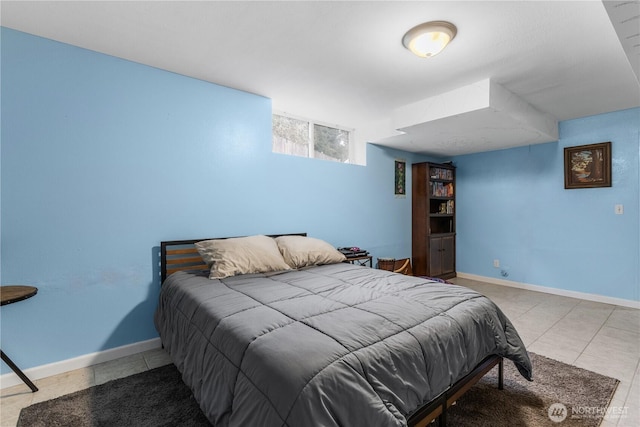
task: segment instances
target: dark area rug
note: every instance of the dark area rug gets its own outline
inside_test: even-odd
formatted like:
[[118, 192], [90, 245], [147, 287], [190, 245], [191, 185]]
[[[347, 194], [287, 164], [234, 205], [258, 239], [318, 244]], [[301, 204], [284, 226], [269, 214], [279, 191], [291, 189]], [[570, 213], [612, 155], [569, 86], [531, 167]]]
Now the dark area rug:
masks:
[[[448, 425], [459, 427], [489, 426], [495, 427], [531, 426], [598, 426], [602, 420], [601, 412], [605, 410], [618, 384], [617, 380], [531, 353], [534, 369], [534, 382], [529, 382], [520, 377], [512, 363], [505, 360], [504, 390], [497, 390], [497, 367], [461, 398], [448, 412]], [[51, 400], [29, 406], [21, 411], [18, 427], [92, 427], [105, 426], [132, 427], [185, 426], [196, 427], [209, 425], [174, 365], [169, 365], [110, 382]], [[556, 404], [564, 404], [566, 419], [559, 423], [552, 421], [549, 415], [549, 408], [554, 404], [556, 418], [562, 415], [562, 407]], [[599, 408], [600, 414], [584, 414], [583, 408]]]
[[[483, 426], [550, 426], [571, 427], [575, 426], [598, 427], [602, 421], [604, 414], [619, 383], [617, 379], [611, 378], [529, 352], [532, 360], [534, 381], [530, 382], [521, 377], [512, 362], [504, 360], [504, 390], [497, 390], [497, 367], [492, 370], [449, 409], [447, 424], [451, 426], [478, 427]], [[550, 416], [554, 416], [555, 422]]]
[[54, 399], [29, 406], [21, 411], [17, 425], [23, 427], [137, 427], [210, 426], [195, 400], [189, 388], [183, 383], [179, 370], [172, 364], [82, 390]]

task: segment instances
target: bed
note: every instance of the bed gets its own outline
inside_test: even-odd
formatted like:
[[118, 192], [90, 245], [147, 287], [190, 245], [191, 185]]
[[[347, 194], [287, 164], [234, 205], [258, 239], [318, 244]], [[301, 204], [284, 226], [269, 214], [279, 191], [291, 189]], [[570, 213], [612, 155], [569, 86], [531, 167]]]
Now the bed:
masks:
[[[212, 279], [213, 270], [195, 246], [219, 238], [161, 242], [161, 265], [162, 285], [159, 303], [154, 320], [164, 346], [207, 417], [214, 426], [396, 426], [425, 426], [437, 418], [441, 426], [446, 424], [446, 411], [466, 390], [497, 365], [501, 389], [503, 358], [511, 359], [525, 378], [532, 380], [532, 368], [526, 349], [512, 324], [492, 301], [467, 288], [341, 262], [312, 265], [297, 265], [289, 269], [234, 275]], [[291, 239], [310, 239], [301, 234], [291, 235]]]

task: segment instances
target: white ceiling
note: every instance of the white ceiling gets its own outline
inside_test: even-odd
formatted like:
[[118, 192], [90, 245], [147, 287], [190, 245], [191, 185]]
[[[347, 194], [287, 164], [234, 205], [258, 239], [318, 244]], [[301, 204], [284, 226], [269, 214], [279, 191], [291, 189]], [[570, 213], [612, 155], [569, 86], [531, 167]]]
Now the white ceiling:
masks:
[[[3, 26], [271, 98], [275, 110], [355, 129], [364, 140], [421, 153], [447, 156], [555, 140], [553, 134], [536, 126], [538, 116], [559, 121], [640, 106], [640, 85], [629, 60], [638, 42], [632, 28], [638, 28], [639, 1], [625, 1], [606, 8], [600, 0], [581, 1], [393, 1], [201, 2], [1, 1], [0, 10]], [[426, 60], [412, 55], [400, 43], [405, 32], [417, 24], [432, 20], [448, 20], [458, 27], [458, 35], [444, 52]], [[443, 99], [479, 82], [486, 82], [513, 97], [527, 114], [515, 114], [489, 99], [483, 109], [458, 111], [449, 104], [447, 115], [434, 119]], [[411, 109], [413, 105], [428, 106], [422, 118]], [[614, 11], [616, 27], [624, 30], [620, 38], [606, 10]], [[502, 124], [498, 130], [494, 124], [496, 116]], [[632, 49], [625, 53], [621, 40]], [[408, 116], [414, 117], [412, 123], [405, 123]]]

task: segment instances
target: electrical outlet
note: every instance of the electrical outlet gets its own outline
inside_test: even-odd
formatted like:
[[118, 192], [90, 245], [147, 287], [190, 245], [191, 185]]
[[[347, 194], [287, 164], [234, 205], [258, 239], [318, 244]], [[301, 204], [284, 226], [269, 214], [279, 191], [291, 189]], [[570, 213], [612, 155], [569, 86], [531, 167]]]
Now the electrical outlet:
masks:
[[624, 209], [622, 204], [616, 204], [614, 208], [615, 212], [615, 214], [622, 215], [624, 213]]
[[499, 259], [494, 259], [493, 261], [493, 265], [495, 268], [499, 268], [500, 267], [500, 263]]

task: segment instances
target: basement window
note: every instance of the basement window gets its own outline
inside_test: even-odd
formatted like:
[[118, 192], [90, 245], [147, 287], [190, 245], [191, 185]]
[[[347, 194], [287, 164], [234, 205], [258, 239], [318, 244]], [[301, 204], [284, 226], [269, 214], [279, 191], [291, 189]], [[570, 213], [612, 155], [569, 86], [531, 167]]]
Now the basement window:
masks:
[[324, 159], [344, 163], [350, 163], [350, 143], [353, 131], [348, 129], [279, 113], [274, 113], [272, 117], [272, 152], [304, 157]]

